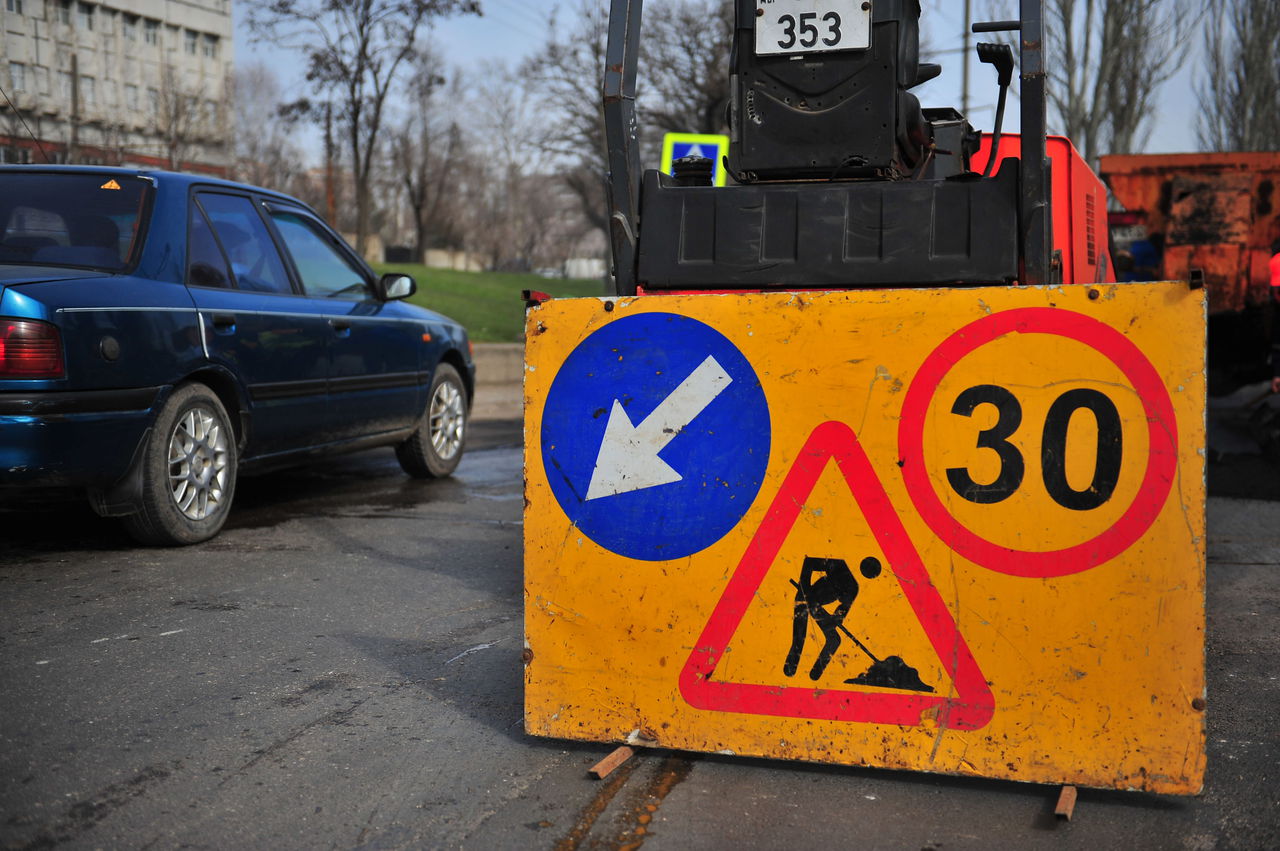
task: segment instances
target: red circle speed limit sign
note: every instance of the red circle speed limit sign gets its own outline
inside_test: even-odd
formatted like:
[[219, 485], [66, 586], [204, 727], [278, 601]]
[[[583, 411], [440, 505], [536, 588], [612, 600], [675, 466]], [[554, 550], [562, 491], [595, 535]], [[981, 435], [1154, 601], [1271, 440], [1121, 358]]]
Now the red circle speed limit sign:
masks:
[[987, 316], [954, 332], [928, 356], [906, 393], [898, 435], [902, 472], [913, 505], [931, 529], [958, 555], [994, 571], [1018, 577], [1059, 577], [1082, 572], [1109, 561], [1140, 539], [1159, 515], [1173, 486], [1178, 460], [1177, 424], [1169, 392], [1149, 358], [1119, 331], [1088, 316], [1059, 308], [1022, 308]]

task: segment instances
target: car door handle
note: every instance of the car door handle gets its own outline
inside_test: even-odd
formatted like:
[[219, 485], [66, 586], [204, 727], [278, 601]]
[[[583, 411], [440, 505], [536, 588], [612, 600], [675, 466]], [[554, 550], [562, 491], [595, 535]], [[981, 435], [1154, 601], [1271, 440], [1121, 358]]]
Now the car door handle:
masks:
[[347, 321], [338, 319], [329, 319], [328, 322], [332, 329], [339, 334], [348, 334], [351, 328], [351, 323]]
[[212, 323], [215, 330], [226, 331], [234, 330], [236, 323], [236, 315], [228, 313], [214, 313], [212, 316]]

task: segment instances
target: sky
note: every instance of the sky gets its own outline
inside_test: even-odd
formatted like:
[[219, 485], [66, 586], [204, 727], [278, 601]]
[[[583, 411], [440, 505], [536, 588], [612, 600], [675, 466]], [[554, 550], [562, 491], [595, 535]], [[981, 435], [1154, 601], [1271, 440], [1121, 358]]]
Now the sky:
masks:
[[[470, 68], [495, 59], [505, 59], [512, 67], [546, 42], [551, 13], [558, 5], [566, 19], [578, 5], [578, 0], [481, 0], [485, 15], [442, 20], [434, 25], [432, 40], [454, 67]], [[961, 72], [960, 59], [963, 7], [961, 0], [942, 0], [943, 12], [926, 11], [921, 23], [929, 45], [941, 54], [932, 60], [943, 64], [943, 76], [913, 90], [925, 107], [961, 106]], [[1150, 124], [1146, 152], [1155, 153], [1194, 151], [1197, 147], [1195, 133], [1196, 101], [1193, 90], [1198, 44], [1193, 46], [1181, 71], [1161, 88], [1157, 118]], [[244, 64], [261, 59], [276, 68], [286, 87], [286, 99], [306, 95], [297, 58], [264, 45], [252, 43], [243, 22], [246, 4], [241, 2], [234, 5], [236, 62]], [[969, 120], [978, 129], [991, 130], [997, 89], [994, 69], [980, 64], [975, 57], [971, 57], [971, 98]], [[1017, 131], [1019, 111], [1015, 95], [1011, 96], [1006, 113], [1005, 130]], [[1017, 17], [1017, 2], [1008, 0], [1006, 17]], [[985, 4], [974, 2], [975, 16]], [[995, 37], [987, 35], [971, 39], [991, 40]], [[647, 7], [664, 1], [649, 0]]]

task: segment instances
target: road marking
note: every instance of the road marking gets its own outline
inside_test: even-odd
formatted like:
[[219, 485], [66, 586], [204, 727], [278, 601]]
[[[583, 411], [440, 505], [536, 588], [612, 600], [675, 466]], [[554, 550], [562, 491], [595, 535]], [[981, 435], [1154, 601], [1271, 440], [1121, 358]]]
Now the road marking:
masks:
[[158, 634], [161, 637], [163, 637], [185, 632], [185, 629], [178, 629], [176, 630], [169, 631]]
[[463, 658], [468, 655], [491, 648], [499, 643], [499, 641], [481, 644], [466, 650], [444, 663], [448, 665]]
[[587, 501], [641, 490], [682, 481], [684, 477], [659, 457], [659, 453], [686, 428], [732, 383], [732, 379], [714, 357], [709, 356], [647, 417], [637, 426], [633, 425], [620, 400], [615, 398], [586, 498]]

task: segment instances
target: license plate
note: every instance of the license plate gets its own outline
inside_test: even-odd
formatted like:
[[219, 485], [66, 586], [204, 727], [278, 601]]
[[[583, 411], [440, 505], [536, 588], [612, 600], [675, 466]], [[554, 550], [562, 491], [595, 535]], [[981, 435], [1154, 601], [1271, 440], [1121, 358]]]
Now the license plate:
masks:
[[858, 0], [757, 0], [756, 37], [755, 51], [757, 55], [799, 54], [870, 48], [871, 44], [871, 4]]

